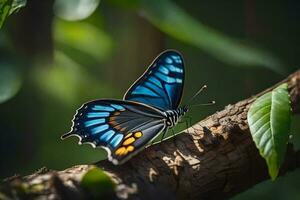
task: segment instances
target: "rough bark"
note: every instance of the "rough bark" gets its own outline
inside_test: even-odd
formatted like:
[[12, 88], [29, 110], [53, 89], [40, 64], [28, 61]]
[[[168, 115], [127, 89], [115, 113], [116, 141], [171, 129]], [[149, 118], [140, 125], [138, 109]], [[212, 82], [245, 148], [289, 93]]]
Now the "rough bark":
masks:
[[[122, 166], [114, 166], [105, 160], [95, 164], [106, 172], [117, 185], [115, 198], [128, 199], [226, 199], [249, 188], [254, 185], [269, 178], [265, 162], [260, 156], [251, 138], [247, 122], [247, 112], [252, 102], [258, 97], [284, 82], [288, 83], [294, 115], [300, 112], [300, 71], [297, 71], [286, 79], [270, 88], [256, 95], [232, 105], [226, 106], [224, 110], [216, 113], [199, 122], [182, 133], [161, 143], [150, 146]], [[6, 191], [11, 191], [12, 187], [20, 183], [25, 183], [32, 187], [39, 184], [44, 185], [43, 189], [34, 196], [39, 197], [65, 199], [82, 199], [86, 196], [78, 184], [83, 174], [89, 170], [93, 165], [81, 165], [72, 167], [63, 171], [51, 171], [43, 169], [27, 177], [12, 177], [5, 181]], [[300, 166], [300, 152], [295, 152], [290, 144], [280, 174], [281, 175]]]

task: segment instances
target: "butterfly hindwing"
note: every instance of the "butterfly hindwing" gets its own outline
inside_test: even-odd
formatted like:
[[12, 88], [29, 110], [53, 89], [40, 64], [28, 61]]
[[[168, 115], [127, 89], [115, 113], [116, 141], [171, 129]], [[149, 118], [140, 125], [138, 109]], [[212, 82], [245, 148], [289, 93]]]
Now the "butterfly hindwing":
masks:
[[136, 154], [150, 141], [151, 141], [157, 136], [165, 129], [165, 126], [163, 122], [159, 120], [155, 120], [157, 121], [153, 121], [146, 124], [142, 127], [138, 128], [133, 131], [127, 133], [124, 139], [118, 147], [118, 148], [114, 150], [113, 154], [111, 155], [112, 157], [113, 162], [122, 163], [124, 162]]
[[89, 102], [85, 104], [79, 109], [74, 117], [72, 128], [70, 132], [62, 136], [62, 139], [72, 135], [78, 136], [80, 139], [80, 143], [87, 143], [91, 144], [95, 147], [100, 146], [107, 150], [109, 159], [116, 164], [122, 163], [135, 154], [146, 144], [157, 136], [165, 128], [164, 117], [161, 111], [146, 105], [139, 103], [128, 101], [106, 99], [102, 99]]
[[124, 96], [124, 100], [128, 100], [135, 101], [147, 104], [163, 110], [176, 109], [180, 103], [183, 89], [184, 81], [184, 65], [182, 56], [177, 52], [172, 50], [168, 50], [159, 55], [153, 62], [147, 70], [129, 89]]

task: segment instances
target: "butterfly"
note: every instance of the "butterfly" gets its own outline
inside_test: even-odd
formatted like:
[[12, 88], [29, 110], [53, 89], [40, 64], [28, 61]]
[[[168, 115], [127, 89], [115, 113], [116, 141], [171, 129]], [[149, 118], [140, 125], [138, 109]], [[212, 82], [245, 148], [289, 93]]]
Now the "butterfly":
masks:
[[107, 151], [109, 161], [116, 165], [123, 163], [142, 150], [145, 145], [155, 139], [161, 133], [167, 131], [178, 123], [188, 110], [188, 106], [179, 107], [183, 91], [185, 71], [184, 66], [184, 62], [181, 54], [173, 50], [167, 50], [159, 55], [152, 63], [140, 78], [137, 79], [127, 91], [122, 100], [110, 99], [100, 99], [91, 101], [84, 104], [78, 109], [73, 119], [73, 124], [70, 132], [65, 134], [60, 138], [64, 139], [70, 136], [76, 136], [80, 139], [79, 144], [88, 143], [95, 147], [102, 147]]

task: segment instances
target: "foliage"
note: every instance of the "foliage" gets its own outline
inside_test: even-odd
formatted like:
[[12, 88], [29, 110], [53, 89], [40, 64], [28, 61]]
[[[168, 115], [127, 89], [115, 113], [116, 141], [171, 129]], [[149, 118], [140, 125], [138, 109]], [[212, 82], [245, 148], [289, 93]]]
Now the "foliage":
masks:
[[210, 54], [220, 60], [231, 65], [250, 67], [257, 66], [265, 67], [277, 72], [282, 73], [284, 70], [283, 65], [280, 60], [267, 51], [261, 50], [241, 43], [216, 31], [191, 17], [185, 11], [169, 0], [163, 0], [158, 3], [155, 1], [142, 1], [140, 10], [143, 16], [162, 31], [179, 40], [187, 43], [187, 44], [195, 46]]
[[[2, 103], [12, 98], [19, 90], [21, 86], [21, 77], [16, 68], [12, 63], [3, 62], [3, 59], [0, 65], [0, 103]], [[9, 15], [18, 10], [26, 5], [26, 0], [0, 0], [0, 28], [1, 28], [5, 20]]]
[[3, 63], [4, 62], [0, 63], [0, 103], [2, 103], [12, 98], [19, 90], [21, 86], [21, 79], [20, 75], [17, 71], [12, 65], [13, 64]]
[[283, 162], [286, 150], [288, 138], [290, 133], [291, 115], [291, 109], [289, 95], [287, 89], [287, 84], [282, 84], [276, 88], [272, 91], [265, 94], [258, 98], [251, 106], [248, 113], [248, 121], [251, 133], [254, 141], [256, 145], [259, 150], [262, 157], [266, 160], [271, 178], [274, 180], [277, 176], [279, 171], [280, 166]]
[[87, 193], [91, 195], [92, 198], [97, 199], [101, 198], [106, 197], [114, 193], [115, 185], [109, 177], [100, 169], [96, 167], [90, 169], [83, 177], [80, 184], [81, 184], [82, 188], [87, 191]]
[[0, 0], [0, 28], [1, 28], [5, 20], [9, 15], [18, 10], [26, 5], [26, 0]]

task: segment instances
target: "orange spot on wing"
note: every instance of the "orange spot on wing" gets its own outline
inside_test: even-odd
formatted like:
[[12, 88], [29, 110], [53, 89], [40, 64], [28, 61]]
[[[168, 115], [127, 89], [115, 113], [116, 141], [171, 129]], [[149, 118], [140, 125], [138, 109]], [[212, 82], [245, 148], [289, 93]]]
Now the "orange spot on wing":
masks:
[[134, 146], [131, 145], [127, 147], [127, 148], [123, 146], [118, 148], [115, 152], [116, 155], [118, 156], [122, 156], [128, 154], [130, 152], [134, 151]]
[[120, 114], [120, 112], [114, 112], [113, 115], [116, 116]]
[[116, 155], [121, 155], [126, 154], [127, 150], [125, 147], [122, 147], [118, 148], [115, 152]]
[[127, 139], [123, 142], [123, 145], [128, 145], [134, 142], [135, 140], [135, 138], [131, 137]]
[[134, 132], [134, 136], [137, 138], [139, 138], [143, 135], [142, 132], [136, 132], [135, 134]]
[[109, 124], [113, 126], [117, 125], [118, 123], [115, 121], [109, 121]]
[[113, 116], [109, 118], [109, 121], [115, 121], [116, 117]]
[[114, 126], [115, 129], [119, 131], [120, 129], [121, 131], [121, 126], [119, 125]]
[[134, 150], [134, 146], [128, 146], [126, 150], [129, 152], [133, 151]]
[[132, 136], [132, 133], [130, 133], [126, 135], [125, 138], [125, 139]]

